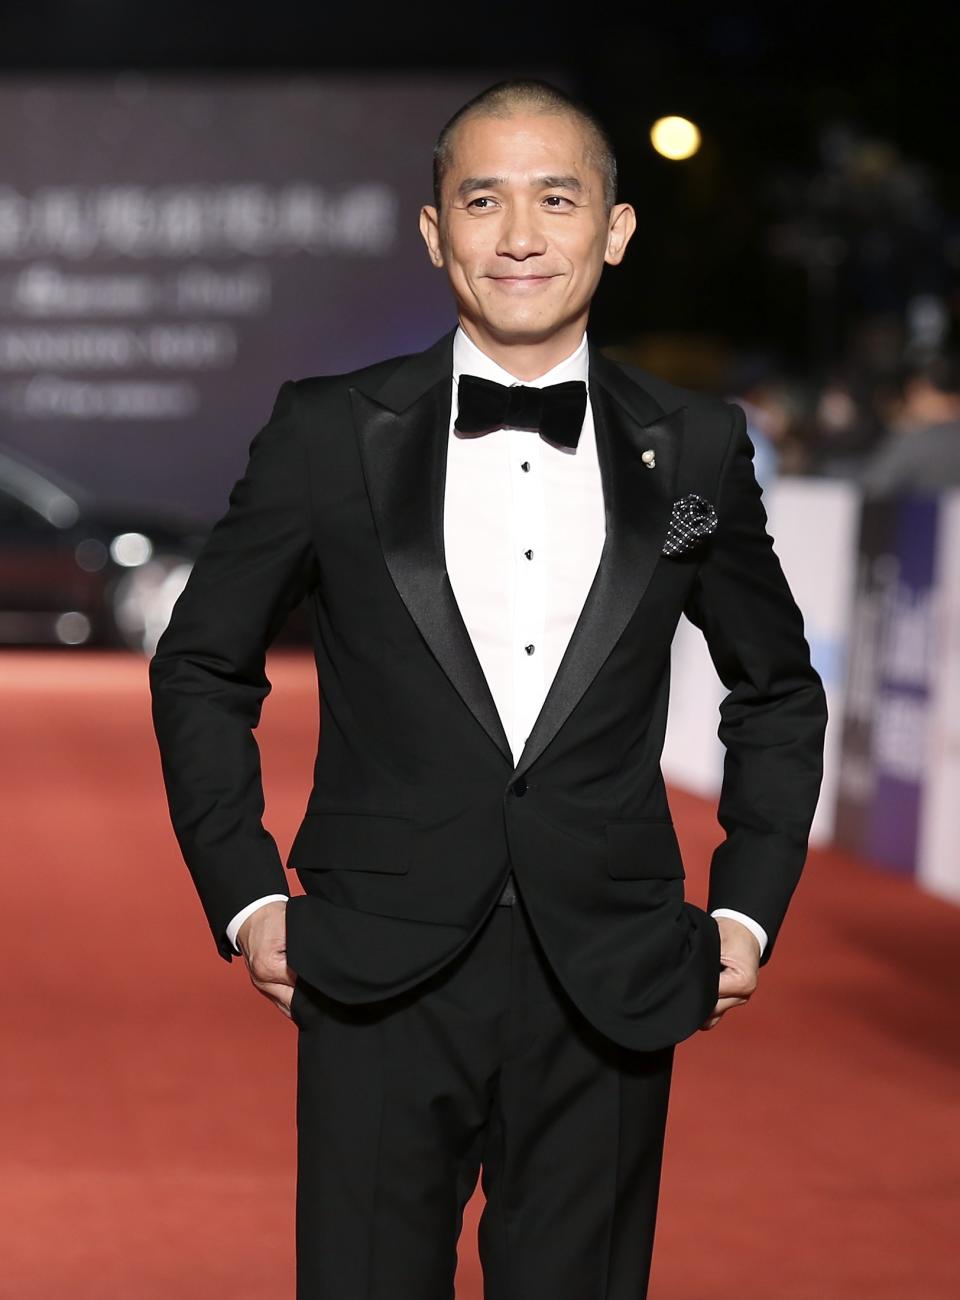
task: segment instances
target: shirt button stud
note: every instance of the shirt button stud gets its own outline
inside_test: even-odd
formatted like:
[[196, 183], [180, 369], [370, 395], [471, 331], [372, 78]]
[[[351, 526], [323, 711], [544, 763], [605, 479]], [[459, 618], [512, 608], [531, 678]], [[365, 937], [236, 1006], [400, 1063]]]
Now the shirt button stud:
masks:
[[532, 643], [525, 646], [524, 648], [527, 654], [531, 655], [534, 653], [535, 647]]
[[532, 549], [528, 549], [524, 551], [525, 557], [530, 561], [533, 557], [534, 553]]
[[528, 472], [530, 469], [530, 464], [527, 460], [521, 463], [521, 468], [524, 472]]

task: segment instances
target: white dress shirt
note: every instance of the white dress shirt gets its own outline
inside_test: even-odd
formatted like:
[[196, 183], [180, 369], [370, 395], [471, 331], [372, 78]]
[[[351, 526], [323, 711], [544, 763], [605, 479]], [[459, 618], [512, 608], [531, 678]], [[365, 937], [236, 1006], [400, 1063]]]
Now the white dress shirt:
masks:
[[[596, 572], [605, 538], [605, 511], [589, 390], [584, 422], [576, 451], [553, 445], [529, 430], [504, 428], [471, 438], [455, 431], [458, 379], [461, 371], [507, 385], [522, 383], [535, 387], [571, 380], [588, 381], [589, 356], [586, 332], [574, 352], [537, 379], [520, 381], [490, 358], [458, 326], [453, 341], [453, 381], [443, 519], [446, 566], [456, 599], [503, 723], [516, 765], [556, 672]], [[753, 932], [764, 952], [767, 932], [753, 919], [732, 909], [718, 908], [711, 915], [733, 917]], [[241, 924], [257, 907], [285, 895], [269, 895], [254, 901], [235, 916], [226, 931], [233, 946]]]

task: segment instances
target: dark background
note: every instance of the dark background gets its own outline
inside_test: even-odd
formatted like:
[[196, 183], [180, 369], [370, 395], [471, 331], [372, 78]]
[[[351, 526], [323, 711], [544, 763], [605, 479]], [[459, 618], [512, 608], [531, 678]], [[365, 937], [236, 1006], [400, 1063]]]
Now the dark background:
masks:
[[[956, 316], [956, 279], [960, 256], [960, 181], [956, 168], [958, 22], [948, 7], [881, 3], [852, 7], [823, 3], [753, 6], [679, 4], [614, 8], [487, 4], [372, 7], [291, 3], [205, 5], [173, 0], [149, 8], [122, 0], [61, 4], [40, 1], [0, 16], [0, 70], [282, 70], [489, 70], [491, 80], [510, 74], [552, 75], [595, 107], [612, 133], [621, 164], [621, 197], [636, 204], [641, 224], [629, 264], [602, 284], [591, 325], [600, 341], [626, 340], [646, 330], [721, 334], [732, 344], [775, 351], [785, 362], [824, 372], [855, 342], [865, 314], [902, 311], [912, 295], [932, 290], [946, 296]], [[704, 145], [697, 159], [680, 165], [657, 158], [647, 141], [650, 122], [669, 111], [694, 118], [704, 133]]]

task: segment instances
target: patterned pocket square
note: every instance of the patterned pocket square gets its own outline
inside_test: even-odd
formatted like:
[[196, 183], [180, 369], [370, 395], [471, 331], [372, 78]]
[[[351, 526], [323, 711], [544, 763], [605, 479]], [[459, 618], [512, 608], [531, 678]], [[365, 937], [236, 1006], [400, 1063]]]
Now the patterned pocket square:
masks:
[[674, 502], [666, 539], [661, 553], [666, 556], [674, 556], [682, 554], [694, 547], [715, 530], [718, 522], [715, 509], [709, 501], [695, 493], [690, 493]]

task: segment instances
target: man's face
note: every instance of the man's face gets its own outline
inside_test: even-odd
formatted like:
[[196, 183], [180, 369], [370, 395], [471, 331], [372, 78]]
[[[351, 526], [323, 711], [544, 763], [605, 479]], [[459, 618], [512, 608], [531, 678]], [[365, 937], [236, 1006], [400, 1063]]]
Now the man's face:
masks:
[[586, 132], [577, 118], [566, 114], [521, 114], [508, 118], [469, 116], [456, 128], [452, 162], [444, 179], [440, 217], [429, 205], [421, 211], [420, 227], [435, 265], [446, 268], [461, 316], [501, 342], [532, 343], [544, 340], [577, 320], [583, 324], [605, 262], [619, 263], [635, 224], [633, 209], [627, 204], [616, 205], [608, 215], [604, 209], [602, 172], [585, 158]]

